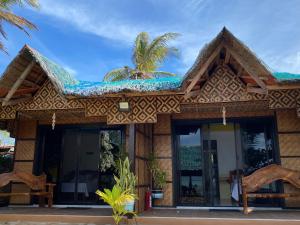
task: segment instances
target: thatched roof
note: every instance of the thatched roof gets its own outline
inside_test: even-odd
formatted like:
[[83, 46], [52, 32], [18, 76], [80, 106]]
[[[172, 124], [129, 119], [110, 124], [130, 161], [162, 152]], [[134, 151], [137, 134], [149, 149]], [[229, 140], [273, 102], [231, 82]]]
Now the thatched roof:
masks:
[[128, 80], [109, 82], [99, 82], [79, 81], [79, 83], [75, 85], [66, 85], [64, 91], [65, 94], [72, 95], [89, 96], [93, 96], [112, 93], [127, 92], [141, 92], [164, 91], [171, 91], [179, 89], [181, 85], [182, 81], [182, 77], [164, 77], [166, 78], [146, 79]]
[[[209, 43], [201, 50], [194, 64], [187, 72], [184, 77], [174, 77], [143, 80], [127, 80], [116, 82], [101, 82], [79, 81], [60, 65], [47, 58], [34, 49], [25, 45], [4, 72], [0, 80], [0, 100], [4, 101], [9, 92], [32, 61], [36, 62], [29, 73], [15, 92], [11, 99], [23, 98], [27, 96], [33, 96], [46, 80], [50, 79], [55, 88], [62, 94], [80, 96], [94, 96], [106, 94], [111, 94], [123, 92], [146, 92], [169, 91], [178, 91], [183, 87], [190, 85], [193, 79], [199, 71], [207, 66], [209, 59], [214, 52], [218, 49], [219, 51], [214, 63], [219, 63], [220, 60], [226, 61], [230, 67], [238, 73], [243, 63], [267, 85], [272, 85], [283, 82], [288, 83], [300, 81], [300, 75], [285, 73], [276, 73], [272, 74], [266, 65], [246, 46], [224, 27], [221, 32]], [[249, 71], [243, 70], [243, 73], [239, 75], [240, 79], [252, 86], [260, 83], [253, 80], [253, 76], [249, 76]], [[209, 77], [209, 73], [200, 79], [195, 83], [195, 87], [201, 87]], [[225, 56], [230, 50], [230, 57]], [[214, 69], [212, 66], [207, 69]]]
[[[25, 45], [20, 51], [19, 53], [13, 60], [6, 69], [2, 75], [0, 81], [0, 87], [7, 88], [13, 85], [19, 77], [21, 73], [31, 61], [35, 61], [37, 65], [41, 68], [44, 73], [52, 82], [56, 86], [58, 90], [63, 91], [65, 85], [75, 85], [78, 81], [61, 66], [55, 63], [41, 54], [36, 50], [32, 48], [27, 45]], [[36, 77], [36, 79], [40, 79], [40, 77]], [[39, 68], [34, 68], [37, 70]], [[42, 71], [37, 71], [40, 72]]]
[[192, 66], [187, 72], [184, 79], [187, 80], [193, 78], [201, 68], [216, 49], [221, 45], [229, 48], [239, 57], [250, 67], [252, 68], [254, 72], [260, 76], [270, 80], [270, 82], [275, 79], [270, 71], [264, 62], [256, 56], [254, 52], [253, 52], [245, 45], [238, 39], [228, 30], [224, 27], [220, 33], [210, 42], [203, 47], [200, 51], [196, 59], [196, 60]]

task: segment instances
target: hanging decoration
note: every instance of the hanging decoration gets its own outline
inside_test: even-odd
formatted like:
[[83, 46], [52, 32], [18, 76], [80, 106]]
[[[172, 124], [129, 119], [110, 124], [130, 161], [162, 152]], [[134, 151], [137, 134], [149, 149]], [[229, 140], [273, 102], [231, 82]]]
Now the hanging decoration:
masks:
[[52, 116], [52, 130], [56, 129], [55, 128], [56, 122], [56, 116], [55, 111]]
[[226, 109], [224, 105], [222, 108], [223, 124], [225, 127], [226, 124]]

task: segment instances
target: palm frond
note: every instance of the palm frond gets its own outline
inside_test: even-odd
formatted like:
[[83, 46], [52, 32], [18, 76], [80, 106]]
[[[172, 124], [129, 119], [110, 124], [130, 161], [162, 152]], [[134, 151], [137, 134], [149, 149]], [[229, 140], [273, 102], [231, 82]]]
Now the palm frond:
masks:
[[1, 19], [0, 22], [0, 34], [6, 39], [7, 39], [7, 35], [5, 31], [4, 30], [3, 25]]
[[112, 70], [105, 75], [103, 79], [105, 81], [117, 81], [121, 80], [128, 79], [130, 78], [132, 74], [131, 73], [131, 69], [128, 67], [122, 67], [124, 68], [120, 68]]
[[132, 60], [133, 62], [136, 66], [136, 68], [139, 68], [139, 64], [143, 63], [144, 61], [144, 56], [146, 53], [149, 42], [149, 34], [146, 32], [142, 32], [136, 37], [135, 41], [133, 53]]
[[37, 28], [34, 24], [22, 17], [16, 15], [8, 11], [6, 11], [0, 10], [0, 21], [5, 21], [14, 26], [15, 26], [26, 33], [28, 36], [29, 34], [24, 27], [26, 27], [30, 29], [37, 29]]
[[0, 51], [2, 51], [7, 54], [8, 54], [8, 53], [2, 42], [0, 40]]
[[39, 1], [37, 0], [1, 0], [0, 3], [0, 7], [6, 9], [6, 10], [10, 9], [13, 5], [20, 5], [18, 6], [22, 7], [26, 4], [30, 6], [35, 8], [39, 8], [40, 4], [39, 6]]
[[176, 33], [166, 33], [156, 38], [150, 43], [148, 45], [146, 51], [144, 51], [142, 60], [137, 64], [137, 69], [148, 72], [156, 70], [165, 59], [168, 56], [172, 54], [176, 55], [177, 49], [173, 47], [169, 47], [168, 44], [169, 41], [174, 39], [178, 37], [180, 35]]

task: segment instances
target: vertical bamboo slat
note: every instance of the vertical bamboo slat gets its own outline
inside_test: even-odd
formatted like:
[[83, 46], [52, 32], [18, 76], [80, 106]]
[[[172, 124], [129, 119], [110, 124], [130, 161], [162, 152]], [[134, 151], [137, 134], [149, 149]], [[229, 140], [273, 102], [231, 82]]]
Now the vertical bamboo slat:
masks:
[[[15, 170], [22, 171], [32, 173], [33, 171], [33, 166], [35, 149], [37, 130], [37, 121], [33, 120], [20, 120], [18, 126], [17, 136], [15, 146], [14, 171]], [[10, 204], [30, 204], [30, 197], [16, 196], [10, 199]], [[17, 183], [12, 183], [12, 192], [24, 191], [28, 191], [28, 187]]]
[[[294, 109], [282, 109], [276, 111], [278, 131], [278, 137], [280, 152], [281, 159], [281, 163], [283, 167], [295, 170], [300, 171], [300, 118], [298, 118], [296, 113]], [[300, 207], [300, 198], [289, 198], [285, 200], [286, 206], [291, 207]], [[300, 192], [300, 190], [294, 188], [287, 184], [284, 184], [284, 191], [287, 193], [296, 192]]]

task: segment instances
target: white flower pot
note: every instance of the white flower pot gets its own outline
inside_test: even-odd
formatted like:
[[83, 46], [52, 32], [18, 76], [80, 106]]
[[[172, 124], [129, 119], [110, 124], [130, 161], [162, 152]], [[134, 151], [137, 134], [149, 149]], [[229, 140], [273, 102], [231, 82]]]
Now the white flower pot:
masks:
[[134, 210], [135, 201], [133, 200], [129, 201], [125, 204], [125, 209], [130, 212], [133, 212]]
[[152, 198], [155, 199], [163, 199], [164, 198], [164, 194], [163, 190], [152, 190]]

